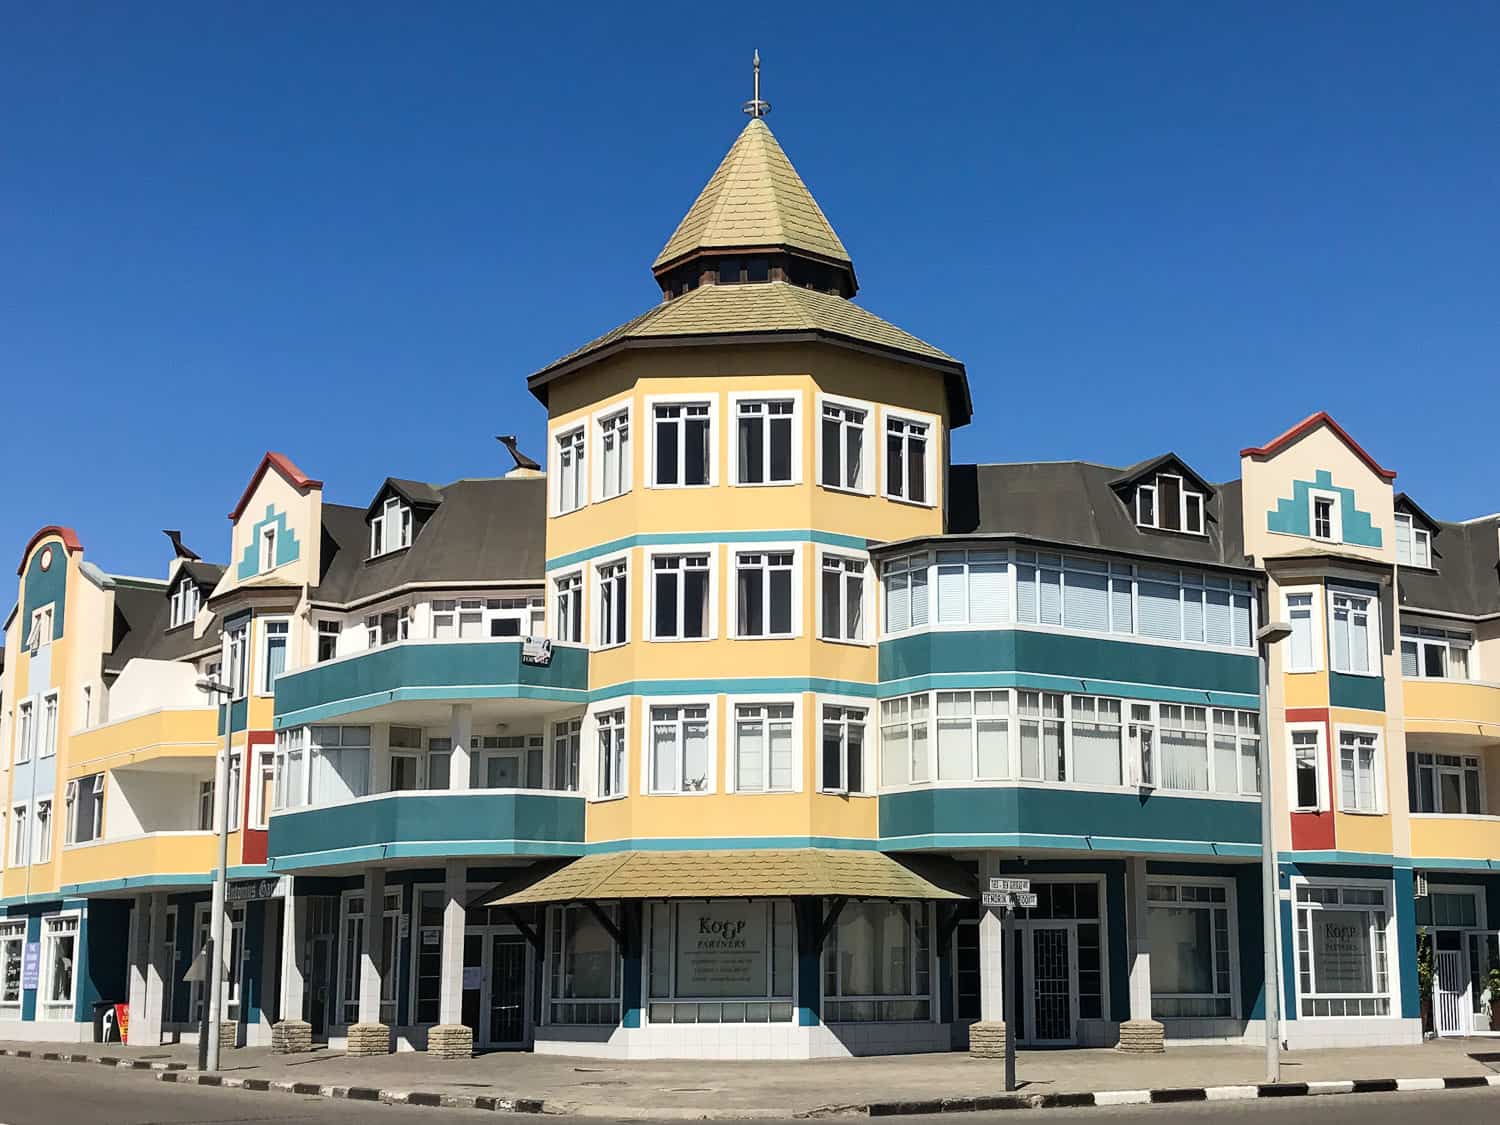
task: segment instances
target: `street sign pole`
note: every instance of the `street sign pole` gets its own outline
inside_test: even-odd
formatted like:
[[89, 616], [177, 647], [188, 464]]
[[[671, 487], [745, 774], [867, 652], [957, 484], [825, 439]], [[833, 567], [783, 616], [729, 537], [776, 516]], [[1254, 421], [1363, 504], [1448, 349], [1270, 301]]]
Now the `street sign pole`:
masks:
[[1013, 909], [1008, 908], [1003, 911], [1001, 929], [1003, 950], [1001, 960], [1003, 977], [1002, 982], [1002, 1010], [1005, 1023], [1004, 1072], [1004, 1090], [1011, 1093], [1016, 1089], [1016, 1039], [1015, 1006], [1016, 999], [1014, 987], [1015, 973], [1010, 959], [1014, 956], [1013, 927]]

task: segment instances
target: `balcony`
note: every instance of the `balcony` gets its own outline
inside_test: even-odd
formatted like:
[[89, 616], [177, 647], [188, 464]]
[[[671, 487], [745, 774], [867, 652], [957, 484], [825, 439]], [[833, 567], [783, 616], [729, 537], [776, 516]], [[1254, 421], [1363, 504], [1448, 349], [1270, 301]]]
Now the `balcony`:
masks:
[[585, 800], [581, 794], [535, 790], [487, 790], [483, 791], [406, 791], [385, 793], [336, 805], [286, 810], [272, 816], [269, 831], [268, 865], [272, 871], [285, 872], [406, 858], [438, 858], [476, 856], [569, 856], [583, 854]]
[[107, 764], [109, 769], [134, 767], [175, 759], [213, 757], [219, 748], [216, 708], [207, 705], [190, 708], [164, 708], [118, 719], [75, 733], [70, 741], [69, 774], [92, 772], [88, 767], [93, 763]]
[[1482, 682], [1408, 677], [1403, 680], [1405, 715], [1408, 734], [1434, 735], [1473, 745], [1500, 742], [1500, 684]]
[[418, 703], [441, 704], [487, 701], [532, 701], [542, 706], [572, 704], [581, 707], [587, 700], [589, 654], [586, 648], [554, 646], [551, 663], [545, 667], [521, 662], [521, 641], [440, 641], [418, 640], [401, 642], [283, 674], [275, 685], [275, 728], [355, 718], [362, 722], [382, 720], [412, 721], [411, 709], [395, 705]]
[[1500, 815], [1413, 814], [1410, 821], [1412, 857], [1414, 861], [1460, 861], [1449, 865], [1470, 869], [1500, 871]]
[[61, 894], [73, 894], [100, 890], [161, 887], [209, 883], [218, 858], [215, 833], [198, 831], [160, 831], [116, 839], [107, 838], [84, 844], [68, 845], [62, 850]]

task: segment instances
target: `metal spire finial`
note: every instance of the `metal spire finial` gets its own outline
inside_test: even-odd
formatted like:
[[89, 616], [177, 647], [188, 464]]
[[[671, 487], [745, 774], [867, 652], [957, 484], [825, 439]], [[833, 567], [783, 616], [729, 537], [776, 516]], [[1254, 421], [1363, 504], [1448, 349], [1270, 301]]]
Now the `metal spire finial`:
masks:
[[760, 95], [760, 60], [757, 48], [753, 56], [754, 88], [753, 98], [742, 105], [743, 112], [754, 118], [760, 118], [766, 116], [772, 108], [770, 104], [762, 99]]

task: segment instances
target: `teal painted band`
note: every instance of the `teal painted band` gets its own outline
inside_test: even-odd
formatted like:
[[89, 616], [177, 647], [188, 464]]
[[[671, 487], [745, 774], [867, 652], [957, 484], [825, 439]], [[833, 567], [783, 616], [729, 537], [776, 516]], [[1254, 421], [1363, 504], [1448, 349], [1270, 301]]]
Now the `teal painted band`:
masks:
[[763, 694], [812, 693], [845, 695], [863, 698], [874, 698], [877, 690], [876, 684], [836, 680], [817, 677], [722, 677], [718, 678], [671, 680], [641, 680], [627, 681], [595, 689], [589, 693], [589, 700], [596, 701], [632, 696], [658, 697], [712, 694]]
[[284, 855], [273, 858], [268, 866], [272, 873], [306, 870], [353, 864], [361, 864], [395, 859], [452, 857], [457, 858], [522, 856], [537, 857], [576, 857], [585, 853], [582, 845], [544, 841], [512, 840], [497, 840], [412, 842], [408, 841], [352, 847], [313, 853]]
[[995, 849], [1028, 848], [1098, 853], [1137, 852], [1150, 854], [1197, 855], [1231, 858], [1257, 858], [1261, 852], [1257, 845], [1212, 841], [1166, 841], [1149, 839], [1027, 833], [933, 833], [898, 837], [882, 837], [878, 843], [882, 851], [899, 851], [925, 849]]
[[883, 699], [918, 692], [938, 690], [1000, 688], [1017, 688], [1058, 692], [1072, 692], [1203, 706], [1254, 709], [1258, 707], [1258, 697], [1254, 694], [1162, 686], [1088, 677], [1075, 677], [1014, 671], [1002, 672], [974, 671], [917, 675], [880, 683], [877, 695]]
[[324, 721], [389, 703], [415, 701], [456, 701], [506, 699], [525, 699], [586, 705], [590, 693], [581, 689], [541, 687], [536, 685], [512, 683], [508, 684], [430, 687], [400, 687], [304, 708], [276, 716], [273, 725], [275, 730]]
[[[56, 901], [69, 898], [84, 899], [88, 896], [130, 891], [146, 891], [162, 888], [211, 886], [214, 878], [213, 871], [203, 872], [157, 873], [63, 885], [57, 891], [0, 899], [0, 907]], [[227, 877], [231, 880], [265, 877], [270, 871], [266, 865], [237, 865], [227, 869]]]
[[1336, 850], [1278, 852], [1278, 862], [1293, 864], [1315, 864], [1319, 863], [1390, 867], [1395, 869], [1412, 870], [1500, 871], [1500, 859], [1482, 859], [1451, 857], [1406, 857], [1380, 853], [1367, 853]]
[[585, 846], [587, 854], [609, 854], [624, 851], [730, 850], [815, 848], [860, 851], [877, 850], [879, 845], [876, 840], [817, 836], [789, 836], [783, 837], [669, 838], [626, 838], [617, 840], [593, 842]]
[[548, 572], [637, 547], [723, 543], [807, 542], [839, 548], [862, 551], [867, 550], [870, 542], [867, 538], [811, 529], [641, 533], [615, 539], [602, 544], [567, 553], [548, 559], [545, 565]]

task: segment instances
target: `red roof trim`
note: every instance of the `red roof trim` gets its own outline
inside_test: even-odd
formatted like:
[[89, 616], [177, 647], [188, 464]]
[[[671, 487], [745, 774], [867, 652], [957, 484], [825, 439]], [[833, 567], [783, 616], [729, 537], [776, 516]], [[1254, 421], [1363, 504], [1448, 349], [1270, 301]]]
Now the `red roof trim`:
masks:
[[232, 521], [237, 520], [247, 506], [251, 496], [268, 469], [274, 467], [283, 478], [300, 490], [322, 487], [323, 482], [309, 477], [289, 458], [277, 452], [267, 451], [234, 509], [227, 517]]
[[61, 539], [68, 553], [78, 553], [82, 551], [82, 545], [75, 531], [71, 528], [59, 525], [50, 525], [35, 532], [23, 551], [17, 571], [18, 576], [24, 576], [26, 563], [35, 547], [46, 537], [56, 535]]
[[1384, 468], [1324, 410], [1310, 416], [1261, 447], [1251, 447], [1240, 450], [1241, 457], [1259, 457], [1270, 456], [1320, 425], [1326, 425], [1375, 473], [1388, 482], [1395, 480], [1397, 472]]

